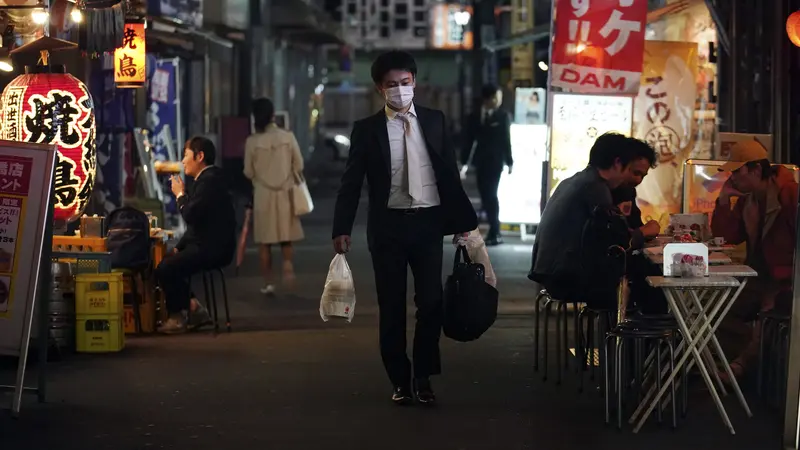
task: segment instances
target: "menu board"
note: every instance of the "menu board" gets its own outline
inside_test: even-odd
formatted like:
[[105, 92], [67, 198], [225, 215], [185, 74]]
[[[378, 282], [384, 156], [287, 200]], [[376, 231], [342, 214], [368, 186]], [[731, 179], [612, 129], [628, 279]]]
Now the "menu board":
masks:
[[550, 166], [549, 195], [551, 195], [560, 182], [582, 170], [588, 165], [590, 150], [597, 137], [609, 132], [614, 132], [630, 136], [632, 128], [633, 106], [633, 97], [627, 96], [584, 95], [564, 93], [552, 93], [550, 103], [551, 107]]
[[54, 147], [42, 145], [7, 141], [0, 141], [0, 354], [16, 356], [23, 354], [22, 347], [27, 347], [27, 338], [23, 336], [30, 331], [30, 324], [41, 263], [45, 224], [50, 197], [53, 174]]

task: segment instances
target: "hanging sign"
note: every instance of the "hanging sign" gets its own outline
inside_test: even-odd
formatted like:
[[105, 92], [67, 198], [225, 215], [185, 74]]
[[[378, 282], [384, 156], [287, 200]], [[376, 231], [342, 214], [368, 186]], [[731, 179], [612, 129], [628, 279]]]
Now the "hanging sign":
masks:
[[555, 32], [552, 50], [552, 85], [578, 93], [634, 94], [638, 92], [643, 61], [646, 21], [648, 0], [556, 0]]
[[146, 56], [145, 29], [143, 23], [126, 23], [125, 28], [122, 47], [116, 48], [114, 56], [114, 63], [115, 82], [118, 88], [138, 88], [144, 86], [146, 79]]
[[657, 220], [664, 228], [668, 225], [670, 214], [681, 213], [682, 173], [685, 162], [694, 147], [694, 116], [697, 93], [697, 43], [687, 42], [647, 41], [640, 92], [635, 101], [634, 130], [633, 136], [646, 142], [657, 151], [658, 163], [637, 188], [637, 201], [643, 220]]
[[[80, 216], [91, 198], [96, 176], [96, 132], [93, 101], [85, 85], [76, 78], [65, 72], [64, 66], [33, 66], [25, 68], [27, 73], [16, 78], [6, 87], [0, 99], [0, 139], [57, 145], [58, 151], [54, 184], [55, 206], [54, 219], [60, 222], [71, 221]], [[0, 182], [5, 178], [12, 182], [12, 188], [19, 188], [18, 173], [9, 166], [0, 165]]]

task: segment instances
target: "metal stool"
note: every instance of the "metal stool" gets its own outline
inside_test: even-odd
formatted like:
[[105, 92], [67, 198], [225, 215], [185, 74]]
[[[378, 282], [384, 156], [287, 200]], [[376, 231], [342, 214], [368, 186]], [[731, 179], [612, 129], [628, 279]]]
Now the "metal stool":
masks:
[[[579, 315], [579, 346], [576, 350], [576, 355], [580, 362], [578, 365], [580, 380], [578, 391], [582, 392], [584, 388], [584, 372], [589, 371], [590, 381], [594, 381], [596, 372], [594, 361], [594, 356], [595, 344], [599, 345], [603, 341], [603, 337], [612, 329], [616, 322], [617, 309], [601, 309], [584, 306]], [[600, 366], [604, 368], [604, 363], [605, 355], [599, 351]], [[597, 323], [597, 329], [595, 333], [595, 323]], [[602, 337], [595, 342], [597, 336]]]
[[544, 369], [543, 381], [547, 381], [548, 371], [548, 341], [549, 321], [552, 307], [556, 305], [556, 367], [557, 375], [556, 384], [560, 384], [562, 380], [562, 369], [561, 358], [564, 358], [564, 368], [569, 368], [569, 361], [565, 354], [568, 344], [568, 324], [567, 303], [573, 303], [574, 311], [576, 353], [579, 346], [578, 312], [577, 303], [559, 300], [552, 298], [545, 288], [540, 292], [535, 301], [534, 359], [534, 370], [539, 371], [539, 341], [540, 317], [541, 301], [545, 300], [543, 307], [545, 311], [544, 318], [543, 343], [544, 361]]
[[[628, 373], [629, 356], [625, 351], [633, 343], [633, 381], [632, 385], [636, 387], [637, 395], [641, 402], [646, 378], [653, 378], [656, 390], [660, 390], [662, 383], [662, 363], [664, 346], [668, 351], [669, 374], [674, 370], [674, 342], [678, 334], [678, 325], [674, 319], [660, 318], [650, 318], [641, 315], [620, 323], [606, 335], [604, 350], [605, 356], [604, 376], [605, 398], [605, 422], [610, 423], [612, 395], [616, 394], [617, 422], [618, 429], [622, 429], [623, 402], [626, 392], [625, 388], [631, 380]], [[677, 428], [676, 388], [674, 379], [671, 385], [672, 413], [672, 427]], [[645, 357], [646, 343], [656, 343], [649, 357]], [[662, 423], [662, 406], [655, 409], [658, 422]], [[612, 377], [608, 372], [613, 360], [614, 368], [613, 377], [614, 387], [610, 385]], [[609, 354], [609, 346], [613, 343], [616, 348], [612, 360]], [[684, 396], [687, 394], [683, 382]]]
[[217, 306], [216, 291], [214, 281], [214, 272], [218, 273], [221, 281], [224, 305], [226, 317], [226, 327], [228, 332], [232, 331], [228, 300], [227, 290], [225, 276], [222, 268], [214, 268], [216, 269], [204, 270], [202, 273], [202, 277], [205, 296], [207, 306], [213, 315], [212, 319], [214, 323], [214, 334], [218, 333], [219, 329], [218, 310]]
[[783, 404], [788, 366], [788, 347], [791, 316], [774, 311], [759, 312], [759, 322], [756, 326], [761, 326], [761, 335], [757, 379], [757, 391], [759, 396], [763, 398], [772, 406], [778, 407]]

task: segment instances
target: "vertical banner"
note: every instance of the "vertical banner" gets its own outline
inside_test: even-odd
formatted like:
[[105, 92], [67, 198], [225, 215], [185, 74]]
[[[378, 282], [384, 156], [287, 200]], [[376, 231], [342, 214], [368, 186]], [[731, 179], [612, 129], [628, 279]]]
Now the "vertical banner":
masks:
[[577, 93], [597, 93], [634, 94], [638, 92], [643, 59], [646, 19], [648, 8], [648, 0], [555, 0], [555, 32], [552, 50], [552, 86], [563, 88]]
[[114, 55], [114, 65], [115, 81], [120, 88], [138, 88], [144, 86], [146, 79], [146, 58], [145, 27], [144, 23], [126, 23], [124, 30], [122, 47], [116, 49]]
[[668, 223], [669, 214], [679, 213], [681, 209], [683, 167], [693, 148], [695, 103], [697, 96], [697, 43], [647, 41], [645, 47], [645, 58], [640, 91], [635, 103], [634, 128], [634, 137], [644, 140], [655, 149], [658, 157], [658, 165], [645, 178], [637, 190], [637, 202], [645, 220], [657, 220], [664, 228]]
[[552, 117], [550, 144], [550, 194], [552, 194], [560, 182], [584, 169], [588, 164], [590, 150], [598, 136], [612, 131], [630, 137], [632, 127], [633, 99], [627, 96], [606, 96], [551, 93]]
[[[182, 158], [183, 142], [177, 141], [179, 134], [179, 113], [177, 101], [177, 85], [178, 59], [161, 59], [156, 61], [156, 66], [151, 76], [149, 94], [148, 124], [152, 134], [151, 141], [153, 145], [153, 161], [169, 161], [176, 157], [178, 161]], [[174, 197], [171, 194], [164, 196], [164, 203], [165, 211], [169, 214], [177, 214], [177, 209]], [[169, 184], [165, 181], [163, 191], [170, 193]]]
[[150, 79], [148, 125], [152, 132], [154, 159], [160, 161], [167, 161], [171, 160], [168, 148], [170, 144], [174, 150], [179, 142], [176, 142], [178, 127], [177, 91], [176, 87], [177, 73], [177, 65], [175, 60], [169, 59], [167, 60], [157, 60], [156, 67]]
[[[535, 79], [534, 75], [535, 57], [535, 52], [534, 43], [530, 43], [518, 44], [511, 47], [511, 74], [512, 82], [515, 87], [533, 87]], [[533, 0], [512, 0], [511, 5], [511, 33], [515, 35], [529, 30], [534, 27], [534, 5]]]

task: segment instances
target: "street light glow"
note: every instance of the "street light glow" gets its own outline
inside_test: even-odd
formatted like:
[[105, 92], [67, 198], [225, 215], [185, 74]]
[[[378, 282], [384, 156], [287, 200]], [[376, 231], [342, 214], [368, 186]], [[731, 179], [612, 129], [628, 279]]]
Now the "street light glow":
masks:
[[547, 64], [543, 61], [539, 61], [538, 66], [542, 71], [548, 71], [549, 68]]
[[7, 72], [11, 72], [14, 70], [13, 66], [8, 59], [0, 59], [0, 71]]
[[47, 11], [40, 9], [32, 11], [31, 16], [33, 22], [38, 25], [43, 25], [48, 21], [49, 15]]
[[468, 24], [471, 18], [471, 14], [468, 11], [462, 10], [454, 13], [454, 19], [455, 23], [459, 26], [464, 27]]

